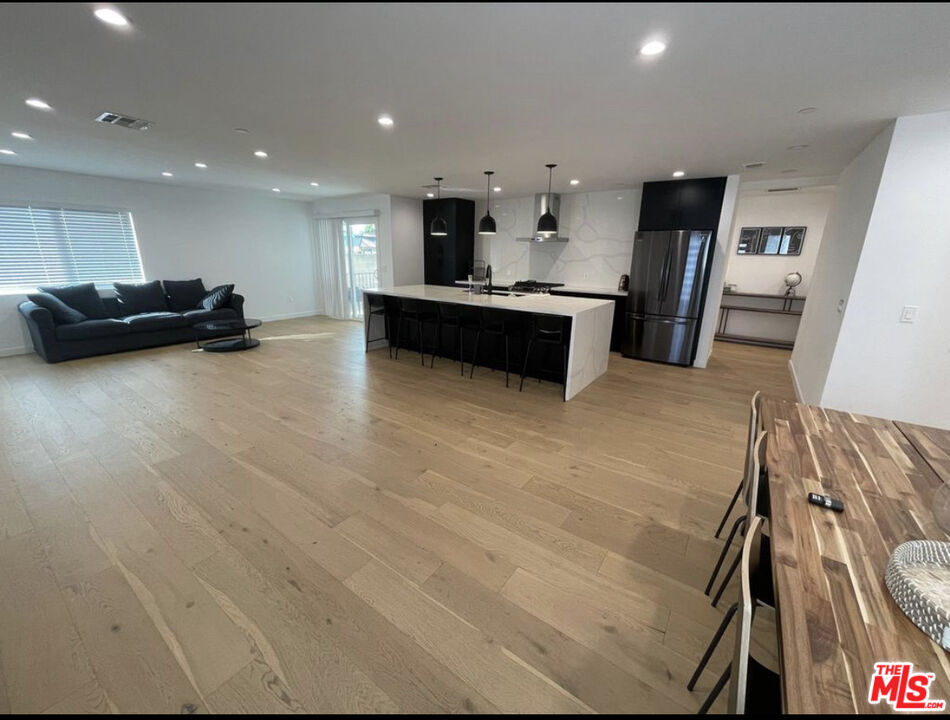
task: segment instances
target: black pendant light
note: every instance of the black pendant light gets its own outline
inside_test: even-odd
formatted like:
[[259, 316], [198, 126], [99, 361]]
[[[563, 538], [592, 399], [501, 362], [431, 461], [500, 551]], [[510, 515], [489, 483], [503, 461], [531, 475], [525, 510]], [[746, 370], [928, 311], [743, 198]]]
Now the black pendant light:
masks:
[[492, 235], [496, 234], [496, 221], [490, 214], [491, 178], [493, 171], [484, 171], [487, 178], [486, 201], [486, 214], [479, 222], [478, 233], [481, 235]]
[[[440, 237], [447, 236], [448, 232], [447, 223], [440, 213], [442, 203], [438, 202], [437, 207], [437, 213], [430, 225], [430, 235], [433, 236]], [[437, 200], [440, 200], [441, 180], [444, 178], [438, 177], [434, 178], [437, 182]]]
[[545, 213], [539, 218], [537, 226], [537, 234], [546, 236], [556, 235], [558, 231], [558, 223], [557, 219], [551, 212], [551, 186], [553, 169], [557, 164], [547, 164], [546, 166], [549, 170], [549, 184], [547, 198], [547, 205]]

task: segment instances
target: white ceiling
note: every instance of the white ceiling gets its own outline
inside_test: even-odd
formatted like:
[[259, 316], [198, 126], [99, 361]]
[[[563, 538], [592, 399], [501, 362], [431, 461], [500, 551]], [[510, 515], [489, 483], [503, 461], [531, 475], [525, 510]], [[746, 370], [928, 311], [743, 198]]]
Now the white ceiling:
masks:
[[[366, 5], [200, 4], [115, 4], [133, 21], [131, 31], [118, 31], [93, 18], [93, 4], [0, 4], [0, 146], [18, 150], [16, 157], [0, 156], [3, 163], [180, 184], [283, 189], [282, 197], [317, 197], [376, 191], [422, 197], [433, 175], [443, 175], [451, 187], [483, 188], [482, 170], [493, 169], [505, 195], [524, 195], [546, 187], [546, 162], [557, 162], [555, 190], [594, 190], [668, 178], [676, 168], [695, 176], [741, 173], [743, 162], [767, 161], [765, 168], [743, 174], [749, 180], [836, 175], [887, 121], [897, 116], [950, 109], [950, 4], [486, 4]], [[155, 128], [145, 133], [92, 123], [106, 109], [152, 120]], [[636, 54], [641, 43], [656, 36], [669, 42], [666, 54], [649, 60]], [[22, 103], [30, 95], [48, 100], [55, 112], [36, 112]], [[382, 131], [375, 118], [385, 111], [396, 119], [393, 131]], [[11, 139], [13, 129], [32, 133], [33, 142]], [[251, 156], [260, 147], [271, 153], [266, 161]], [[811, 146], [797, 152], [785, 148], [802, 142]], [[807, 105], [818, 109], [809, 115], [796, 112]]]

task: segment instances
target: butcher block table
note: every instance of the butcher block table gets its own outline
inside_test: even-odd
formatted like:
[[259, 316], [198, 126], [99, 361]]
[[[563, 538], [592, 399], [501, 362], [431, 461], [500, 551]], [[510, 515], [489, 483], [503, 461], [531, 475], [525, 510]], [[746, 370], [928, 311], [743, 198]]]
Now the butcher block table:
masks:
[[[867, 696], [875, 661], [913, 662], [915, 671], [936, 673], [929, 698], [950, 700], [950, 655], [913, 624], [896, 605], [885, 586], [884, 575], [890, 553], [904, 541], [924, 539], [946, 541], [950, 538], [938, 525], [931, 508], [932, 497], [944, 481], [950, 482], [950, 432], [783, 401], [764, 397], [760, 414], [768, 437], [767, 459], [771, 509], [770, 528], [785, 712], [794, 713], [890, 712], [888, 704], [869, 705]], [[806, 503], [807, 492], [833, 495], [843, 501], [846, 510], [840, 514]]]

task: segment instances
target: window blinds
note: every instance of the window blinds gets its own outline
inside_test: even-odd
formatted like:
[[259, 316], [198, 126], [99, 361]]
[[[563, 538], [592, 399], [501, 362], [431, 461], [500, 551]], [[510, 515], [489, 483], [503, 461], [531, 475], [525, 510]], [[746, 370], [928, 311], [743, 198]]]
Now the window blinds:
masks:
[[108, 286], [114, 281], [139, 282], [144, 280], [131, 214], [121, 210], [90, 210], [28, 206], [0, 205], [0, 289], [32, 289], [39, 285], [90, 282]]

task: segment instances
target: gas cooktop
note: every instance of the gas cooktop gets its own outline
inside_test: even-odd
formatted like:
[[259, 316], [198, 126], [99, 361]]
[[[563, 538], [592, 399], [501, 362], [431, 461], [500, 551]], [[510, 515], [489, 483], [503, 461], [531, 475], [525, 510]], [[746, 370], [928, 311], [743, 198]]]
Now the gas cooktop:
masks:
[[512, 292], [538, 294], [544, 294], [549, 292], [551, 288], [562, 287], [565, 283], [558, 283], [544, 282], [533, 280], [525, 280], [516, 282], [509, 287], [509, 291]]

